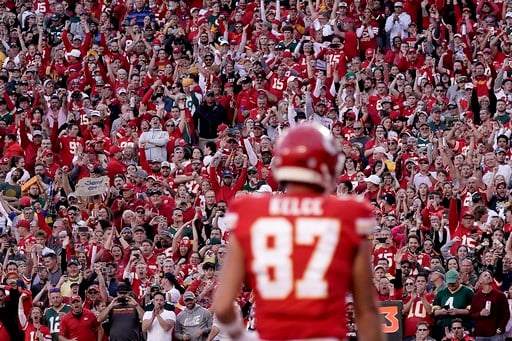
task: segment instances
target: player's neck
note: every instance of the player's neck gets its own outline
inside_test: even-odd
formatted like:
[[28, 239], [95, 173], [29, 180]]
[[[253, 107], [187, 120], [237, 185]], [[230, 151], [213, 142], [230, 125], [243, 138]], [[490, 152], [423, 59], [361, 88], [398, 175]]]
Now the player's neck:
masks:
[[302, 183], [290, 182], [286, 184], [286, 193], [292, 195], [304, 195], [323, 194], [324, 192], [322, 188], [320, 186]]

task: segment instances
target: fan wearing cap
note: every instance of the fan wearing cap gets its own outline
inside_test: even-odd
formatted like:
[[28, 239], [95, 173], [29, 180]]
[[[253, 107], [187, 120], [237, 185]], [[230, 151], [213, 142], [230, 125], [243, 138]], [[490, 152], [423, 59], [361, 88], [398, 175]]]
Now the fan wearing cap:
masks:
[[100, 325], [94, 313], [90, 310], [83, 307], [82, 297], [75, 295], [70, 298], [71, 311], [65, 314], [61, 319], [59, 336], [66, 338], [67, 340], [86, 341], [97, 340]]
[[112, 212], [114, 215], [116, 223], [119, 227], [121, 220], [122, 213], [126, 210], [130, 210], [134, 212], [138, 206], [144, 206], [144, 201], [136, 196], [136, 186], [128, 181], [122, 186], [121, 191], [121, 197], [114, 200], [111, 207]]
[[[68, 35], [68, 31], [71, 23], [68, 19], [65, 24], [64, 28], [62, 32], [62, 41], [64, 45], [66, 51], [70, 53], [67, 54], [74, 53], [76, 50], [75, 57], [80, 59], [80, 56], [84, 56], [87, 54], [88, 48], [90, 44], [92, 36], [89, 30], [89, 25], [87, 21], [84, 21], [83, 27], [85, 31], [85, 39], [76, 34], [73, 36], [73, 40], [70, 42]], [[80, 69], [76, 69], [77, 73], [82, 68], [78, 68]]]
[[457, 195], [454, 195], [450, 201], [449, 220], [449, 228], [450, 234], [453, 244], [450, 248], [450, 254], [455, 255], [459, 246], [464, 245], [469, 249], [474, 250], [478, 244], [481, 236], [477, 226], [475, 224], [475, 215], [472, 208], [464, 205], [464, 200], [460, 215], [460, 222], [459, 219], [459, 212], [457, 208]]
[[366, 190], [364, 193], [364, 197], [369, 201], [377, 201], [380, 186], [381, 182], [382, 182], [380, 177], [374, 174], [373, 174], [363, 180], [366, 184]]
[[420, 157], [417, 161], [419, 167], [418, 172], [413, 172], [413, 180], [412, 182], [415, 188], [418, 189], [420, 188], [420, 185], [425, 184], [429, 189], [438, 182], [432, 175], [430, 171], [430, 160], [426, 157]]
[[57, 173], [62, 169], [62, 165], [56, 161], [56, 159], [55, 155], [52, 150], [46, 149], [41, 154], [41, 160], [46, 169], [47, 174], [52, 178], [54, 178]]
[[[17, 223], [16, 229], [20, 239], [17, 243], [17, 245], [19, 248], [21, 253], [25, 253], [26, 252], [26, 248], [28, 244], [36, 244], [36, 240], [32, 233], [31, 232], [31, 227], [30, 223], [31, 221], [23, 219], [19, 219]], [[24, 207], [30, 207], [31, 210], [32, 208], [29, 203], [29, 205]], [[29, 198], [25, 197], [21, 199], [27, 199]]]
[[239, 79], [238, 83], [242, 86], [242, 90], [236, 95], [235, 104], [235, 115], [234, 123], [239, 124], [243, 124], [245, 120], [248, 116], [251, 109], [257, 108], [257, 99], [259, 94], [257, 90], [252, 85], [252, 79], [249, 75]]
[[149, 201], [149, 206], [150, 210], [153, 214], [156, 213], [166, 219], [166, 223], [172, 222], [172, 210], [176, 205], [175, 200], [170, 196], [163, 196], [162, 189], [158, 187], [154, 188], [148, 189], [147, 194]]
[[120, 283], [118, 286], [117, 295], [108, 306], [99, 313], [97, 320], [101, 323], [108, 319], [110, 324], [109, 337], [110, 340], [139, 340], [140, 322], [144, 314], [144, 310], [139, 303], [130, 293], [130, 287], [124, 283]]
[[197, 304], [196, 297], [193, 292], [187, 291], [182, 296], [185, 307], [186, 308], [177, 315], [175, 335], [178, 340], [190, 340], [192, 336], [194, 340], [206, 340], [207, 335], [210, 333], [212, 327], [213, 319], [212, 313], [207, 309]]
[[446, 272], [445, 276], [447, 287], [438, 291], [433, 302], [433, 314], [436, 320], [436, 327], [433, 334], [440, 336], [445, 334], [445, 327], [448, 327], [455, 318], [462, 319], [464, 327], [470, 330], [471, 322], [469, 314], [470, 309], [474, 294], [472, 290], [460, 283], [458, 271], [453, 269]]
[[213, 156], [213, 157], [208, 169], [210, 182], [212, 189], [216, 194], [217, 201], [223, 200], [228, 202], [235, 197], [236, 192], [242, 189], [246, 179], [248, 163], [248, 157], [245, 155], [243, 155], [243, 163], [242, 170], [234, 183], [234, 175], [231, 171], [226, 169], [221, 172], [221, 182], [220, 184], [217, 175], [217, 167], [220, 157], [218, 153]]
[[125, 174], [127, 170], [126, 165], [121, 161], [124, 148], [117, 145], [111, 145], [109, 152], [110, 156], [107, 165], [107, 172], [109, 177], [112, 183], [116, 174]]
[[411, 18], [409, 14], [403, 10], [403, 3], [399, 1], [394, 3], [394, 11], [391, 15], [387, 17], [385, 25], [385, 30], [389, 35], [390, 45], [395, 37], [408, 37], [408, 29], [411, 22]]
[[199, 138], [199, 146], [203, 147], [206, 143], [211, 141], [215, 142], [218, 137], [218, 127], [224, 123], [229, 124], [226, 109], [217, 103], [214, 92], [211, 90], [206, 91], [204, 100], [198, 107], [193, 116], [194, 125], [197, 129], [196, 133]]
[[188, 188], [195, 189], [199, 189], [201, 182], [208, 177], [207, 167], [203, 167], [203, 162], [198, 159], [193, 159], [188, 166], [185, 167], [183, 174], [177, 175], [175, 179], [175, 184], [181, 184], [185, 183]]
[[[27, 113], [21, 113], [20, 128], [20, 145], [16, 144], [10, 145], [8, 142], [8, 149], [20, 146], [24, 152], [23, 156], [24, 155], [26, 163], [26, 167], [28, 170], [32, 170], [36, 161], [38, 149], [41, 147], [42, 137], [42, 132], [39, 130], [32, 130], [32, 140], [30, 140], [26, 125], [26, 121]], [[6, 151], [3, 156], [10, 158], [10, 154]]]

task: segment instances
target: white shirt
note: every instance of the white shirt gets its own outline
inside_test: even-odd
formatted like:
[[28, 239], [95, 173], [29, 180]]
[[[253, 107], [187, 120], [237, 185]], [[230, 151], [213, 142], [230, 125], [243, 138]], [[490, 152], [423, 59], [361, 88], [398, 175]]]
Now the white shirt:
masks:
[[395, 23], [394, 18], [394, 14], [391, 14], [386, 20], [385, 26], [385, 30], [389, 35], [390, 42], [392, 42], [394, 37], [398, 36], [402, 38], [408, 37], [408, 28], [411, 21], [411, 17], [406, 12], [402, 12], [398, 17], [398, 19]]
[[[147, 341], [157, 341], [164, 340], [168, 341], [172, 340], [173, 330], [175, 328], [172, 328], [167, 331], [164, 330], [157, 319], [155, 318], [147, 333]], [[176, 316], [174, 312], [166, 310], [164, 310], [159, 314], [163, 320], [168, 320], [170, 319], [176, 322]], [[152, 316], [153, 312], [151, 311], [146, 311], [143, 316], [143, 320], [150, 320]]]

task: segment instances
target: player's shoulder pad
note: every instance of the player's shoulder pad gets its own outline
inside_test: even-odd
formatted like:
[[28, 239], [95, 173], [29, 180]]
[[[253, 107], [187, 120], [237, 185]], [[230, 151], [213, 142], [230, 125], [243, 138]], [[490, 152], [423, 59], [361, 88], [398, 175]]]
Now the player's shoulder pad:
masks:
[[362, 236], [366, 236], [372, 233], [377, 225], [374, 213], [374, 208], [369, 201], [361, 197], [348, 195], [344, 195], [337, 198], [332, 198], [337, 201], [341, 207], [341, 213], [345, 214], [350, 215], [354, 223], [354, 228], [356, 233]]

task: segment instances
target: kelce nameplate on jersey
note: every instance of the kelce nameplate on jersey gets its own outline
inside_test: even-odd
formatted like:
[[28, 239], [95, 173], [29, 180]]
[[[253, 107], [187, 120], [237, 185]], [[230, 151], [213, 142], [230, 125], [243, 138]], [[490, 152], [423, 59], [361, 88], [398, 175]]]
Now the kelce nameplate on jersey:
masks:
[[323, 199], [321, 198], [286, 198], [279, 197], [275, 198], [271, 198], [269, 205], [269, 214], [272, 215], [305, 216], [323, 216], [323, 211], [322, 207]]

